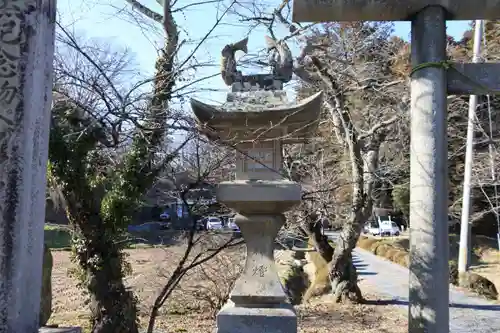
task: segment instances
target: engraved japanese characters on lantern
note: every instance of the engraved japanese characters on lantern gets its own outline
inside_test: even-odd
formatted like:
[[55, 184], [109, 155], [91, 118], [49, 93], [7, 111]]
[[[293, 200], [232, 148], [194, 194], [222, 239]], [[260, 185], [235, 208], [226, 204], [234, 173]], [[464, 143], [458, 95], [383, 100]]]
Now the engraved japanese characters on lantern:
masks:
[[281, 142], [278, 140], [266, 140], [268, 141], [242, 144], [238, 144], [238, 151], [236, 169], [236, 180], [271, 180], [280, 179], [281, 161]]

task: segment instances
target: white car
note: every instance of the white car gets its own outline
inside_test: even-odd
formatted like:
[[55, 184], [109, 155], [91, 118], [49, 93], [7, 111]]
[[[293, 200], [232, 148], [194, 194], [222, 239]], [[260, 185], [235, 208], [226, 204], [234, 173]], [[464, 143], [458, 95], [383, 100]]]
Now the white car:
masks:
[[223, 229], [223, 225], [222, 220], [218, 217], [208, 217], [206, 226], [207, 230], [219, 230]]
[[227, 227], [232, 230], [234, 238], [235, 237], [241, 237], [241, 231], [237, 224], [235, 222], [235, 218], [233, 217], [231, 218], [229, 218], [228, 221]]
[[375, 236], [379, 235], [382, 236], [386, 235], [391, 236], [399, 236], [400, 234], [400, 229], [396, 223], [392, 221], [382, 221], [378, 222], [373, 222], [369, 225], [368, 229], [368, 233], [373, 235]]
[[228, 228], [236, 232], [239, 232], [240, 230], [238, 226], [235, 222], [235, 218], [233, 217], [228, 219]]

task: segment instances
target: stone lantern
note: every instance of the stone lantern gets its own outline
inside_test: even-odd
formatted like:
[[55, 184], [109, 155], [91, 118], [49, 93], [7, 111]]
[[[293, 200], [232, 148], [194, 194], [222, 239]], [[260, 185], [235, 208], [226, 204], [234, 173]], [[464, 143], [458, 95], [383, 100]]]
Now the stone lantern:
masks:
[[237, 212], [235, 220], [241, 231], [247, 246], [246, 264], [243, 272], [235, 284], [230, 296], [230, 301], [222, 308], [217, 317], [217, 333], [270, 332], [297, 333], [297, 321], [295, 312], [289, 303], [276, 271], [273, 254], [275, 237], [286, 220], [283, 214], [301, 201], [301, 184], [284, 179], [282, 175], [282, 145], [304, 142], [316, 130], [322, 98], [320, 92], [296, 104], [287, 102], [282, 80], [274, 75], [262, 74], [245, 76], [240, 74], [239, 80], [232, 83], [232, 92], [228, 93], [226, 103], [221, 106], [214, 106], [192, 99], [191, 106], [200, 127], [210, 130], [212, 139], [216, 138], [218, 143], [233, 146], [237, 152], [235, 180], [219, 183], [217, 191], [217, 200]]

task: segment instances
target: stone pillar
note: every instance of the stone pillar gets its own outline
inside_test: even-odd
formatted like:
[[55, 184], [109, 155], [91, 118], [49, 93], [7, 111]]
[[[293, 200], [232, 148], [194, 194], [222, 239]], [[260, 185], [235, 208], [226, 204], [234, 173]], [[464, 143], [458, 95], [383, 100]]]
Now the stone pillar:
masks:
[[218, 200], [237, 211], [235, 222], [239, 226], [247, 246], [246, 264], [243, 273], [236, 282], [228, 303], [222, 308], [217, 317], [217, 333], [244, 333], [248, 332], [297, 333], [297, 319], [293, 306], [289, 304], [275, 267], [274, 256], [274, 240], [279, 230], [285, 222], [284, 212], [300, 202], [301, 196], [301, 189], [299, 184], [284, 180], [238, 180], [234, 182], [224, 182], [219, 185], [218, 194]]
[[42, 270], [46, 189], [46, 169], [48, 150], [53, 64], [56, 0], [7, 0], [0, 3], [0, 82], [0, 261], [0, 331], [7, 333], [33, 333], [38, 331]]
[[261, 305], [268, 304], [284, 303], [287, 299], [282, 287], [275, 268], [273, 252], [274, 252], [274, 240], [279, 230], [284, 223], [284, 215], [247, 215], [237, 214], [235, 220], [236, 223], [239, 227], [246, 242], [247, 250], [246, 264], [243, 273], [237, 281], [231, 294], [231, 300], [238, 306], [243, 306], [253, 304]]
[[[447, 137], [447, 89], [446, 68], [428, 68], [417, 70], [411, 78], [411, 109], [410, 204], [410, 255], [408, 332], [414, 333], [421, 332], [434, 333], [449, 332], [449, 272], [448, 201], [448, 167], [447, 158], [448, 154]], [[444, 8], [439, 6], [428, 6], [416, 15], [412, 23], [412, 67], [434, 63], [446, 60], [446, 18], [448, 14]]]
[[217, 321], [218, 333], [272, 332], [276, 333], [280, 332], [287, 333], [297, 332], [297, 319], [293, 308], [287, 301], [287, 297], [282, 287], [275, 268], [273, 252], [274, 248], [274, 239], [284, 222], [284, 217], [280, 215], [247, 215], [237, 214], [236, 222], [240, 228], [247, 245], [247, 257], [244, 271], [236, 283], [231, 295], [229, 303], [218, 314]]

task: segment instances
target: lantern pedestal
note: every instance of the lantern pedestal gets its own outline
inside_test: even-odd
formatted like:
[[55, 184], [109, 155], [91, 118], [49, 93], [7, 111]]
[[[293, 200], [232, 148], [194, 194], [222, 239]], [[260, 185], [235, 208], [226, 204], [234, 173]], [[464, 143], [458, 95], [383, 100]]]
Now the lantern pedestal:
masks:
[[287, 297], [282, 286], [275, 267], [274, 254], [274, 240], [285, 221], [283, 213], [299, 203], [301, 199], [301, 188], [299, 184], [284, 180], [268, 180], [244, 181], [240, 180], [232, 182], [224, 182], [219, 185], [217, 192], [217, 200], [238, 212], [235, 218], [235, 222], [239, 227], [246, 242], [247, 248], [246, 264], [243, 272], [236, 282], [228, 303], [219, 313], [217, 317], [217, 333], [271, 332], [276, 333], [297, 333], [297, 321], [294, 309], [287, 301]]
[[283, 304], [273, 307], [247, 307], [237, 306], [229, 301], [220, 311], [217, 316], [217, 333], [261, 333], [265, 332], [274, 333], [297, 333], [297, 321], [296, 314], [291, 304]]

